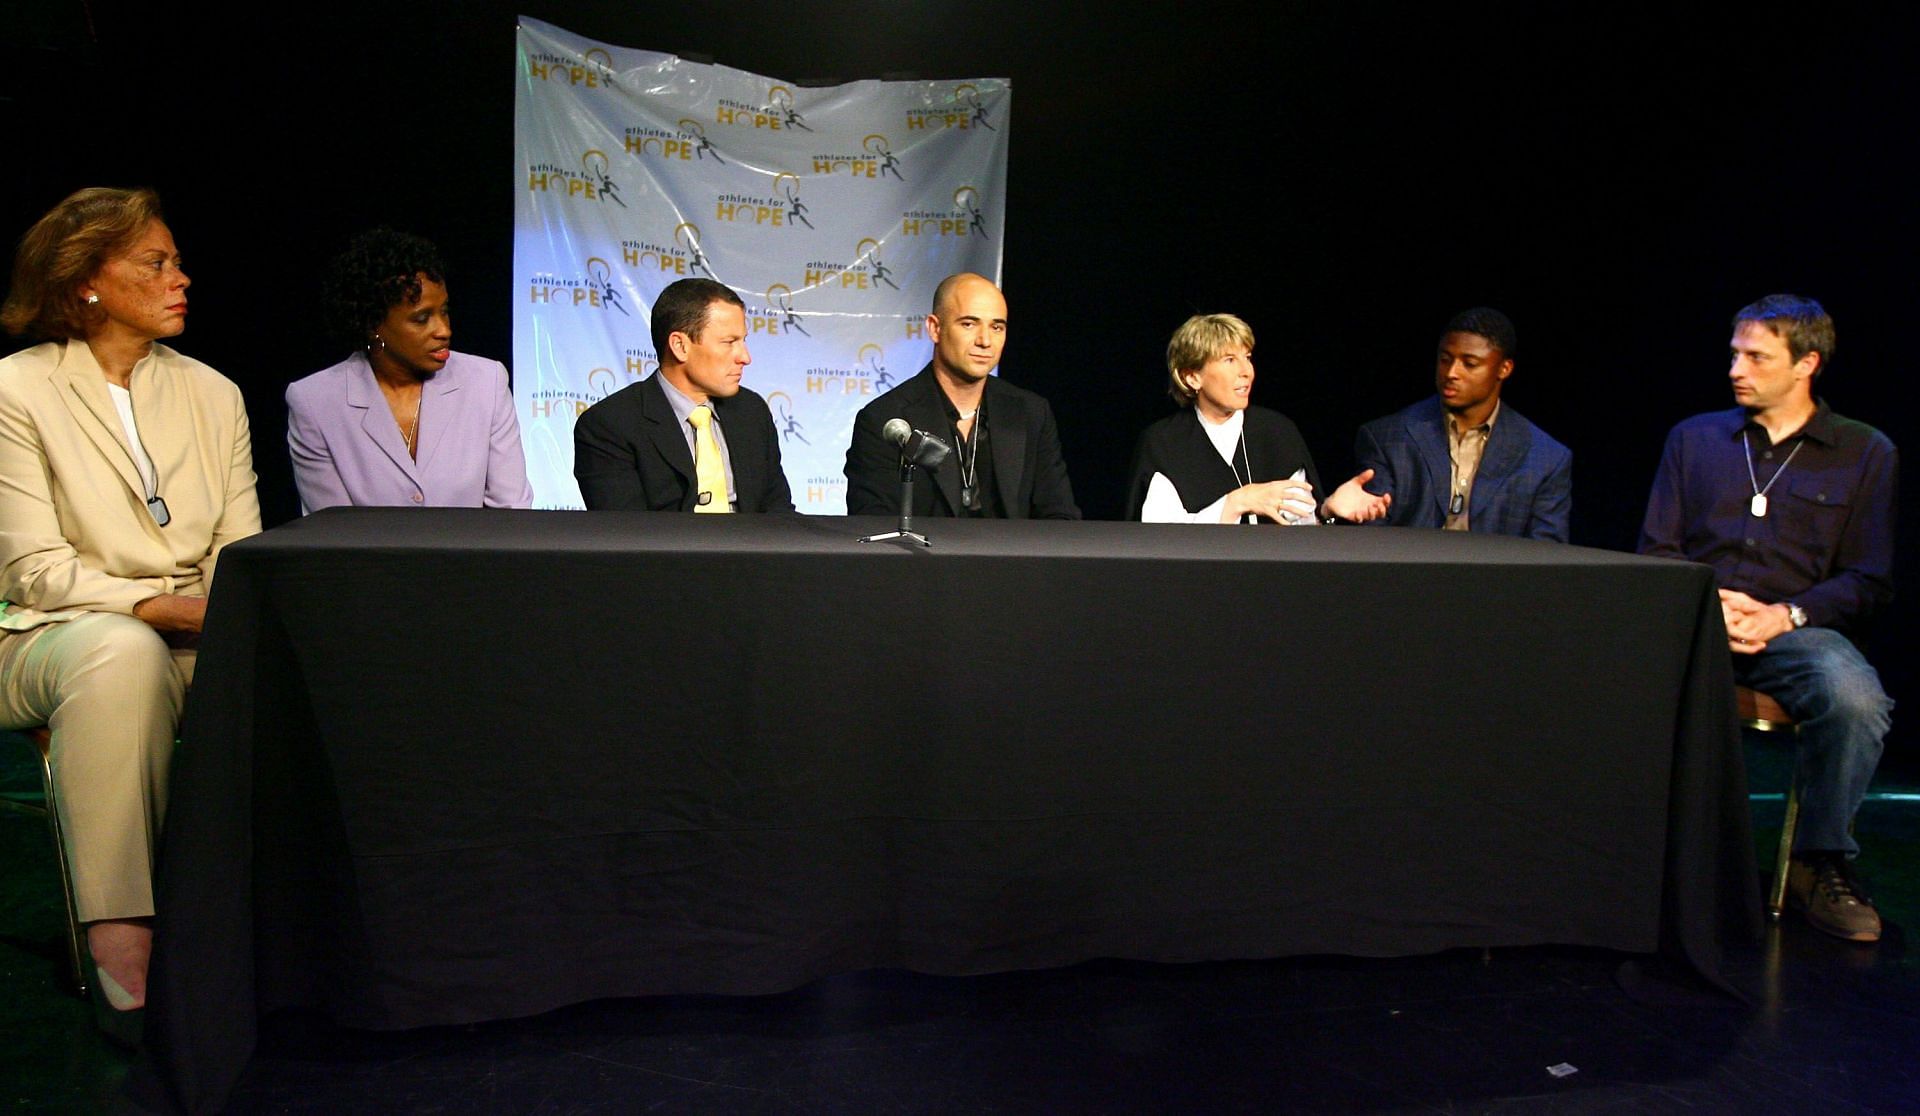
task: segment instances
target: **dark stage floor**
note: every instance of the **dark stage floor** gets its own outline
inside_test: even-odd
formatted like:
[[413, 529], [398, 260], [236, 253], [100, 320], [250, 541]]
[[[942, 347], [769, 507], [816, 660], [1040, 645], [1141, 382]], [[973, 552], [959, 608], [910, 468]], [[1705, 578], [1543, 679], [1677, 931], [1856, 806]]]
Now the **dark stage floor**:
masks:
[[[1878, 946], [1850, 946], [1792, 920], [1736, 959], [1735, 974], [1758, 995], [1751, 1010], [1724, 1003], [1651, 1004], [1628, 996], [1615, 977], [1623, 956], [1567, 948], [1463, 952], [1388, 961], [1324, 958], [1170, 966], [1104, 962], [1062, 970], [954, 980], [883, 971], [843, 976], [777, 997], [605, 1001], [514, 1022], [396, 1034], [341, 1033], [309, 1017], [274, 1020], [239, 1098], [239, 1111], [267, 1113], [928, 1112], [1479, 1112], [1902, 1113], [1920, 1110], [1920, 982], [1905, 928], [1920, 926], [1920, 774], [1893, 754], [1859, 823], [1866, 872], [1889, 928]], [[93, 1031], [87, 1007], [57, 988], [62, 952], [57, 883], [44, 829], [30, 818], [0, 815], [0, 1034], [0, 1103], [9, 1111], [109, 1111], [130, 1058]], [[6, 735], [0, 777], [7, 790], [36, 787], [21, 741]], [[1756, 788], [1783, 785], [1778, 748], [1751, 743]], [[1754, 803], [1763, 863], [1781, 810], [1777, 799]]]

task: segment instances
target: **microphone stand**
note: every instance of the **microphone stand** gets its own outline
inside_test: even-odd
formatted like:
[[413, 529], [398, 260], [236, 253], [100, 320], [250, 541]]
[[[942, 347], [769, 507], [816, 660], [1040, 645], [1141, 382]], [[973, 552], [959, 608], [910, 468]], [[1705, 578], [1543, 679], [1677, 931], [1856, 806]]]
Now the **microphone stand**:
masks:
[[857, 541], [864, 543], [886, 541], [899, 539], [917, 543], [923, 547], [931, 548], [931, 542], [926, 536], [912, 529], [912, 506], [917, 468], [911, 457], [903, 451], [901, 457], [900, 488], [901, 494], [899, 523], [896, 530], [863, 537]]

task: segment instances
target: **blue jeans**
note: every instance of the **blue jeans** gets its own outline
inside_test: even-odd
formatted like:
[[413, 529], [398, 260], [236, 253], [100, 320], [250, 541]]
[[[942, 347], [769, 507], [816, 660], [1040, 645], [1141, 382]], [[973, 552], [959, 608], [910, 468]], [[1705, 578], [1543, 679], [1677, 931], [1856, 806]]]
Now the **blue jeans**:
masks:
[[1799, 723], [1796, 763], [1801, 803], [1795, 850], [1859, 852], [1848, 828], [1865, 795], [1882, 752], [1893, 706], [1874, 669], [1849, 639], [1831, 629], [1801, 628], [1775, 638], [1758, 655], [1733, 654], [1736, 681], [1771, 696]]

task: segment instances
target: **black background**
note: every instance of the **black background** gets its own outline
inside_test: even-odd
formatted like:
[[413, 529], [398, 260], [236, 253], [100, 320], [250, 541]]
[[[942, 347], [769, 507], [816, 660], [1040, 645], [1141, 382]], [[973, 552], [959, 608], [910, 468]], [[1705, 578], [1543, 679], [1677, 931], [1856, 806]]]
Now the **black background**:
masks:
[[[683, 54], [790, 81], [1010, 77], [1014, 90], [1005, 273], [1013, 326], [1003, 373], [1053, 400], [1079, 501], [1091, 516], [1117, 516], [1133, 437], [1168, 408], [1160, 363], [1167, 335], [1188, 313], [1227, 310], [1248, 318], [1258, 334], [1256, 399], [1298, 421], [1329, 478], [1345, 474], [1355, 426], [1427, 393], [1432, 341], [1451, 312], [1480, 302], [1504, 308], [1520, 328], [1519, 363], [1507, 397], [1575, 451], [1574, 541], [1630, 549], [1666, 429], [1685, 415], [1730, 405], [1723, 372], [1731, 312], [1766, 292], [1791, 291], [1821, 298], [1836, 318], [1840, 345], [1822, 392], [1836, 410], [1877, 424], [1902, 447], [1916, 444], [1899, 383], [1914, 330], [1916, 83], [1914, 19], [1901, 5], [1289, 4], [1068, 5], [1045, 0], [653, 5], [632, 2], [262, 5], [231, 14], [197, 6], [44, 0], [0, 13], [0, 234], [10, 239], [59, 198], [81, 185], [151, 185], [159, 190], [194, 279], [192, 324], [177, 345], [240, 382], [252, 408], [263, 508], [270, 526], [296, 513], [284, 442], [283, 384], [339, 359], [317, 330], [317, 274], [350, 232], [385, 221], [436, 239], [449, 259], [461, 350], [510, 358], [513, 24], [519, 12], [618, 45]], [[1898, 639], [1914, 609], [1897, 604], [1874, 649], [1895, 698], [1913, 691]], [[1902, 582], [1913, 585], [1912, 516], [1903, 525]]]

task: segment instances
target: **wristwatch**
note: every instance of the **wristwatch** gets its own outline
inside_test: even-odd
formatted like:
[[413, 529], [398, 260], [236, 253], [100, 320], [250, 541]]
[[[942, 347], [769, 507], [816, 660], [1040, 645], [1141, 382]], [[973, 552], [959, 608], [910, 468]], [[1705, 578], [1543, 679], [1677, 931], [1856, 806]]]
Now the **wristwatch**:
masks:
[[1804, 628], [1808, 623], [1808, 616], [1804, 608], [1793, 602], [1785, 602], [1791, 624], [1794, 629]]

